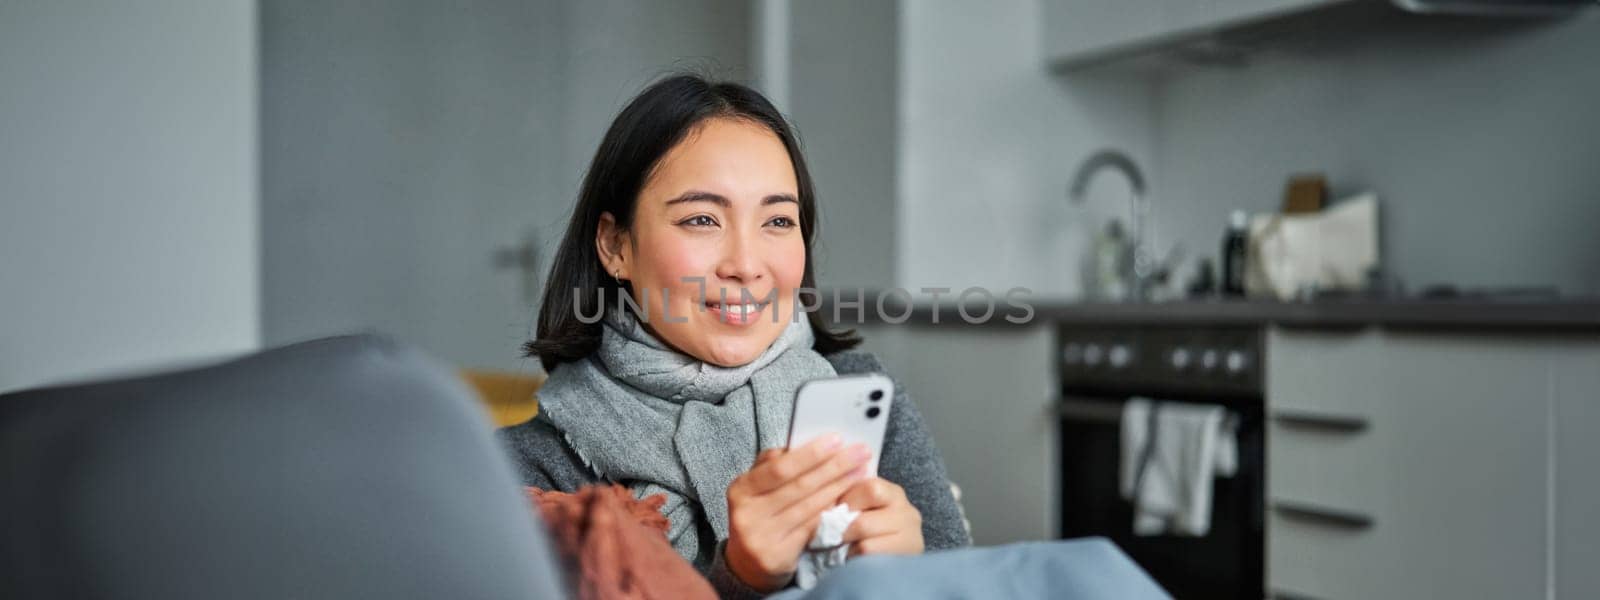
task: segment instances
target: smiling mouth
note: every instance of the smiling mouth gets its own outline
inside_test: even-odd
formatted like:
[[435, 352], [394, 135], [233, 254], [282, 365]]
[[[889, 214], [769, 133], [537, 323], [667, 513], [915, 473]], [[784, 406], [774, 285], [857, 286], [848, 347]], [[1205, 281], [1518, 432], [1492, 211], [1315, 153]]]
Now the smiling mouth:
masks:
[[733, 324], [746, 324], [754, 322], [771, 302], [741, 303], [725, 303], [717, 301], [709, 301], [704, 303], [705, 308], [722, 322]]

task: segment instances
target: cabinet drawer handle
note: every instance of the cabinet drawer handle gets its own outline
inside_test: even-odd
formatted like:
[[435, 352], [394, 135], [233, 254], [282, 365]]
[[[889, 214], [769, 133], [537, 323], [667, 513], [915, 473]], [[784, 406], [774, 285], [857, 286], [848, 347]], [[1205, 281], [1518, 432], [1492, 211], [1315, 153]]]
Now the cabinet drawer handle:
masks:
[[1275, 512], [1284, 517], [1347, 529], [1362, 530], [1370, 529], [1374, 524], [1373, 519], [1366, 515], [1358, 513], [1320, 507], [1297, 502], [1285, 501], [1275, 501], [1272, 507]]
[[1075, 396], [1063, 396], [1058, 398], [1055, 404], [1051, 408], [1061, 418], [1078, 422], [1108, 424], [1114, 425], [1120, 423], [1123, 410], [1122, 403], [1098, 400]]
[[1284, 427], [1333, 433], [1358, 433], [1367, 429], [1368, 425], [1367, 419], [1360, 417], [1325, 415], [1287, 411], [1274, 411], [1272, 419]]

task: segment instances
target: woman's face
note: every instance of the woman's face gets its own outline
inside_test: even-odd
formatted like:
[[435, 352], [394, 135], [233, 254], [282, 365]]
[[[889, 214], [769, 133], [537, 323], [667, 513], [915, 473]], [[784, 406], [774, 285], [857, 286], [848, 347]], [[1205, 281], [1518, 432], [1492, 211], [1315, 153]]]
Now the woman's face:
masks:
[[766, 127], [739, 119], [715, 118], [705, 121], [662, 157], [638, 196], [632, 228], [620, 231], [611, 213], [602, 215], [596, 243], [608, 272], [631, 284], [635, 301], [649, 313], [647, 327], [661, 340], [682, 352], [719, 366], [739, 366], [753, 361], [775, 341], [793, 317], [793, 300], [805, 273], [806, 249], [800, 226], [797, 181], [787, 150], [777, 136]]

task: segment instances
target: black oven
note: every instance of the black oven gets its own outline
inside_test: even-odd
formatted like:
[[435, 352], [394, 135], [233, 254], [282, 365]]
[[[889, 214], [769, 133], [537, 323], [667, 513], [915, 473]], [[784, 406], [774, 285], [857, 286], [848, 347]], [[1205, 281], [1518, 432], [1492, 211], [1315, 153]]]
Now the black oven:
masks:
[[[1264, 533], [1263, 529], [1264, 473], [1262, 329], [1250, 326], [1066, 326], [1062, 327], [1059, 338], [1060, 537], [1108, 536], [1177, 598], [1263, 598]], [[1133, 535], [1134, 508], [1119, 492], [1120, 424], [1123, 402], [1134, 397], [1224, 405], [1238, 420], [1238, 473], [1215, 481], [1211, 530], [1203, 537]]]

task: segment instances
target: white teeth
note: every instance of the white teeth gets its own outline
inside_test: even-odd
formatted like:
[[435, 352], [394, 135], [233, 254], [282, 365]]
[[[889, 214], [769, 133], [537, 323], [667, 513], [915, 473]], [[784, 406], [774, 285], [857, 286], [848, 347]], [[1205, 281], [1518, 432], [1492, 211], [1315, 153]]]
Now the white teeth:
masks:
[[718, 305], [720, 310], [731, 315], [736, 315], [743, 316], [760, 310], [762, 305], [758, 304], [723, 304]]

